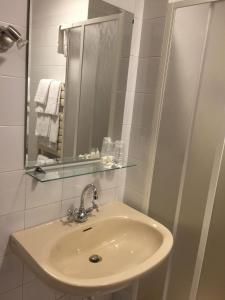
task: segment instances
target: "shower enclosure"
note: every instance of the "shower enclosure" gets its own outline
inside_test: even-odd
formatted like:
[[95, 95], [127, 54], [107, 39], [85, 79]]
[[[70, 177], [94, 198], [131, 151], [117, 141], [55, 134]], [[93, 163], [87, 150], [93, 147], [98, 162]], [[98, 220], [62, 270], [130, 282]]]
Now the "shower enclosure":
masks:
[[175, 238], [173, 253], [169, 260], [159, 270], [145, 278], [140, 287], [140, 299], [171, 300], [225, 300], [225, 241], [224, 237], [225, 227], [225, 153], [224, 149], [225, 133], [225, 1], [213, 1], [191, 0], [170, 3], [166, 26], [166, 36], [163, 49], [163, 61], [161, 67], [160, 88], [157, 96], [158, 104], [155, 113], [154, 147], [151, 156], [152, 165], [149, 215], [160, 221], [172, 231]]

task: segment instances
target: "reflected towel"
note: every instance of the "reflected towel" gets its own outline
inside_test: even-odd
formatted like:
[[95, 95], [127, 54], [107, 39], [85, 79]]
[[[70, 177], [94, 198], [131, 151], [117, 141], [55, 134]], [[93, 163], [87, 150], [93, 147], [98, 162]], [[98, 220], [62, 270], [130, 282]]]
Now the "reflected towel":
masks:
[[52, 116], [50, 120], [49, 133], [49, 142], [54, 143], [54, 144], [57, 143], [58, 139], [59, 127], [59, 117], [57, 116]]
[[36, 102], [43, 105], [47, 105], [46, 104], [48, 97], [49, 89], [52, 79], [41, 79], [38, 86], [34, 100]]
[[44, 137], [48, 137], [49, 133], [50, 117], [50, 116], [44, 114], [38, 113], [36, 124], [35, 135], [37, 136]]
[[49, 133], [49, 141], [52, 143], [57, 143], [58, 139], [59, 127], [59, 117], [57, 116], [52, 116], [50, 120]]
[[47, 103], [45, 111], [46, 114], [54, 115], [58, 115], [59, 111], [59, 106], [61, 90], [61, 82], [56, 80], [52, 80], [51, 84], [50, 84], [48, 96]]
[[62, 30], [62, 25], [59, 26], [58, 35], [58, 53], [63, 54], [64, 54], [65, 58], [67, 55], [67, 46], [68, 34], [68, 30]]
[[45, 109], [45, 106], [43, 105], [38, 104], [35, 109], [35, 112], [38, 113], [44, 113]]

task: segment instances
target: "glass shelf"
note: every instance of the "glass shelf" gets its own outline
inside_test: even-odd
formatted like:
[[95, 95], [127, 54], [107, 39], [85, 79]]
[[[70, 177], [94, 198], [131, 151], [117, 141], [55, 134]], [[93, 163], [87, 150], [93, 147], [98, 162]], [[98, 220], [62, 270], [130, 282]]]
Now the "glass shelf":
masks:
[[34, 170], [28, 171], [26, 173], [31, 176], [37, 180], [41, 182], [45, 182], [50, 181], [79, 176], [96, 173], [109, 171], [132, 167], [137, 165], [133, 162], [127, 162], [122, 165], [123, 166], [113, 165], [109, 167], [108, 167], [104, 165], [99, 161], [98, 162], [94, 162], [81, 164], [61, 166], [48, 168], [43, 168], [44, 172], [45, 173], [38, 172]]

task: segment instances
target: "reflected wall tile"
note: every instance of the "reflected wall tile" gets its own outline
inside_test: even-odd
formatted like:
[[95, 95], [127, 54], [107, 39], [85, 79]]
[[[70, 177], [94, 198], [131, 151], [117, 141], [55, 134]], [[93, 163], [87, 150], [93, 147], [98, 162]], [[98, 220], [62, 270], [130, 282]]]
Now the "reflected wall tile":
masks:
[[105, 0], [105, 2], [107, 2], [113, 5], [117, 6], [130, 12], [134, 12], [135, 6], [135, 0]]
[[129, 151], [129, 157], [135, 160], [141, 161], [145, 164], [148, 159], [150, 146], [150, 134], [148, 130], [143, 127], [132, 127], [131, 130], [130, 140]]
[[149, 136], [151, 133], [151, 129], [153, 117], [155, 101], [155, 96], [151, 94], [145, 93], [135, 93], [134, 105], [133, 116], [132, 125], [134, 126], [138, 126], [143, 127], [147, 129], [149, 129]]
[[143, 20], [142, 35], [142, 37], [140, 47], [140, 57], [160, 56], [161, 54], [161, 50], [163, 38], [164, 28], [165, 19], [166, 18], [162, 17], [161, 18], [151, 19], [147, 19]]
[[[57, 46], [58, 44], [58, 28], [55, 26], [51, 26], [43, 27], [45, 26], [41, 26], [37, 28], [33, 28], [32, 32], [31, 41], [32, 45], [35, 46], [37, 46], [36, 45], [40, 47], [43, 46], [47, 47], [48, 46]], [[42, 33], [45, 32], [45, 34]]]
[[168, 1], [169, 0], [146, 0], [145, 3], [144, 8], [144, 12], [143, 17], [146, 18], [155, 18], [163, 16], [167, 15], [166, 14], [167, 7]]
[[143, 92], [148, 93], [155, 94], [157, 86], [158, 73], [159, 69], [160, 58], [158, 57], [152, 57], [150, 58], [140, 58], [139, 61], [137, 75], [136, 92]]
[[48, 66], [50, 70], [52, 66], [62, 66], [65, 68], [66, 63], [66, 59], [64, 55], [58, 53], [57, 50], [57, 46], [42, 46], [38, 45], [32, 50], [31, 57], [32, 63], [32, 67], [41, 66]]

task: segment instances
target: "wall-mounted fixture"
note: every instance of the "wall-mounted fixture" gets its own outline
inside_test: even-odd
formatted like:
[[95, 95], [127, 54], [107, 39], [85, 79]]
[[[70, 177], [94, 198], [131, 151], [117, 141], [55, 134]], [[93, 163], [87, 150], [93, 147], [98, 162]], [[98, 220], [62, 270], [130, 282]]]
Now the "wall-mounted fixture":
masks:
[[10, 25], [6, 27], [4, 26], [0, 26], [0, 52], [5, 52], [11, 48], [14, 44], [16, 42], [18, 49], [20, 49], [26, 45], [28, 41], [23, 39], [21, 36], [20, 32], [13, 27], [13, 26]]

